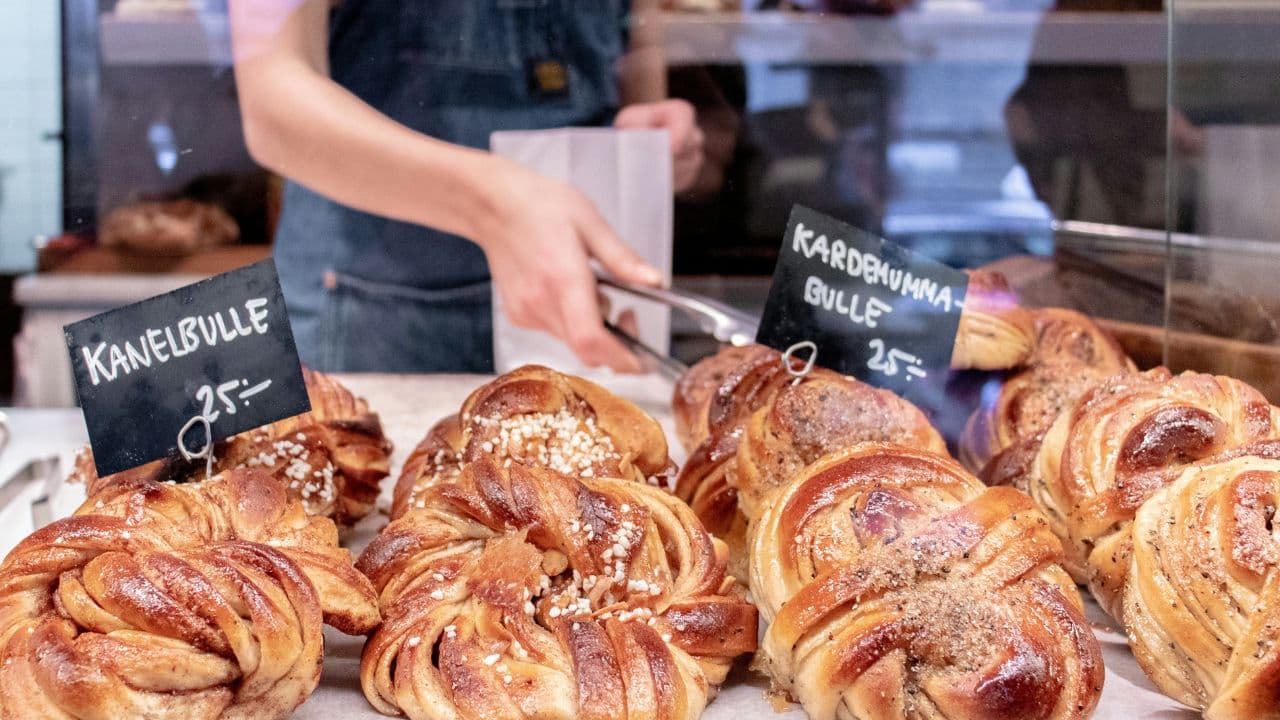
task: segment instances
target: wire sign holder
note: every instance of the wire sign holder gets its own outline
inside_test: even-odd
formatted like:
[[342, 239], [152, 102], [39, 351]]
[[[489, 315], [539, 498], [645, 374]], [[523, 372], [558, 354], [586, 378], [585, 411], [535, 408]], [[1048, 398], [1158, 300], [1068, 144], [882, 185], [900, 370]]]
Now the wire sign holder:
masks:
[[[807, 340], [795, 343], [786, 349], [781, 356], [781, 361], [786, 371], [793, 377], [792, 386], [799, 384], [805, 377], [811, 373], [815, 365], [818, 352], [816, 343]], [[810, 353], [799, 369], [794, 365], [795, 353], [807, 349]]]
[[[177, 437], [177, 446], [182, 458], [188, 462], [199, 459], [206, 459], [205, 480], [211, 479], [214, 460], [212, 425], [207, 416], [203, 415], [195, 415], [180, 430]], [[205, 444], [201, 449], [194, 453], [188, 450], [185, 440], [186, 434], [197, 424], [203, 425], [205, 432]]]

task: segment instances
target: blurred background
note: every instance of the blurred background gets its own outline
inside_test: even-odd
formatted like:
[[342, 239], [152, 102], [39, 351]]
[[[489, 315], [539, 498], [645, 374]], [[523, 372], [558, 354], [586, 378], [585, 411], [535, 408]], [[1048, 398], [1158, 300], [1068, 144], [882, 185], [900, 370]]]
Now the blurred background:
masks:
[[[1279, 293], [1271, 279], [1280, 265], [1280, 2], [1265, 0], [1028, 0], [670, 0], [660, 19], [671, 93], [696, 105], [710, 160], [697, 184], [675, 202], [674, 283], [756, 311], [762, 306], [787, 216], [794, 202], [818, 209], [958, 267], [993, 266], [1003, 271], [1028, 305], [1068, 305], [1113, 321], [1112, 327], [1136, 356], [1169, 363], [1236, 374], [1279, 399], [1273, 386]], [[242, 138], [224, 0], [69, 0], [41, 3], [0, 1], [0, 302], [0, 340], [14, 352], [0, 354], [0, 403], [74, 405], [60, 329], [67, 322], [268, 256], [282, 182], [253, 163]], [[707, 352], [707, 345], [675, 318], [673, 352], [688, 359]]]

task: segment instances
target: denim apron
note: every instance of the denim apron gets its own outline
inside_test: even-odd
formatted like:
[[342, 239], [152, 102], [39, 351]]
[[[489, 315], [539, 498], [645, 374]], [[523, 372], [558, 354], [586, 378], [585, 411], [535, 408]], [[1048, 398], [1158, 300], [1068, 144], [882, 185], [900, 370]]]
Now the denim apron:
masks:
[[[432, 137], [475, 148], [487, 148], [492, 131], [605, 124], [618, 108], [617, 62], [625, 47], [628, 0], [346, 0], [332, 13], [329, 49], [333, 79], [390, 118]], [[487, 372], [493, 369], [489, 272], [482, 250], [464, 239], [435, 230], [371, 215], [345, 207], [290, 181], [275, 241], [275, 256], [298, 348], [304, 362], [326, 371], [437, 372]], [[429, 183], [420, 188], [425, 199], [434, 191]]]

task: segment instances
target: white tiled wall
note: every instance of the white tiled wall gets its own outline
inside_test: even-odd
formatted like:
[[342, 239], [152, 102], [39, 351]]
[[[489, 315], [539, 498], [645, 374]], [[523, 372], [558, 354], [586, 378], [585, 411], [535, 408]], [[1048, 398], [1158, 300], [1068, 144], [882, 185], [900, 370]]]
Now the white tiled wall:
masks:
[[30, 241], [34, 235], [59, 233], [61, 221], [61, 152], [59, 142], [43, 138], [60, 128], [60, 55], [59, 3], [45, 0], [0, 0], [0, 272], [14, 272], [29, 268], [35, 263]]

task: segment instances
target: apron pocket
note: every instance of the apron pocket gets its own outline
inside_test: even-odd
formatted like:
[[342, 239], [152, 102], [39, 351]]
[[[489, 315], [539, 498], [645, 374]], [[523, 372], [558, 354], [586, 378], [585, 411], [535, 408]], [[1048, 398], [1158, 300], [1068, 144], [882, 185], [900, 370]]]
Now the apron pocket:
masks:
[[321, 328], [323, 370], [349, 372], [427, 373], [432, 372], [493, 372], [491, 286], [487, 281], [446, 289], [425, 289], [369, 280], [329, 270], [325, 276], [326, 299]]

